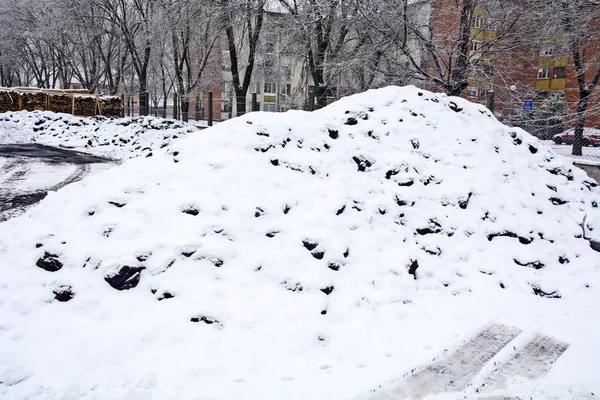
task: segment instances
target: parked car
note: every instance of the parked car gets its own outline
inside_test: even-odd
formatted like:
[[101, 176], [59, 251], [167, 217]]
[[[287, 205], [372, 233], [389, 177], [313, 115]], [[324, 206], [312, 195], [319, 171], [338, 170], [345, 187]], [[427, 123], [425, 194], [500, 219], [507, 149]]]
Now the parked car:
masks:
[[[583, 146], [591, 146], [596, 147], [600, 146], [600, 129], [590, 128], [584, 128], [583, 141]], [[552, 139], [555, 144], [565, 144], [569, 145], [573, 144], [574, 138], [574, 129], [572, 129], [556, 135]]]

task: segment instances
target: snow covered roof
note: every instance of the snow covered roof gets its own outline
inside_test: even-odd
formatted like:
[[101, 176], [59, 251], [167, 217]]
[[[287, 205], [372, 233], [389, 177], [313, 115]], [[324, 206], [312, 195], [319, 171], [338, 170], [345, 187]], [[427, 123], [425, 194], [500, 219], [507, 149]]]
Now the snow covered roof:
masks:
[[53, 193], [29, 213], [0, 225], [0, 394], [8, 398], [55, 399], [73, 392], [82, 398], [118, 399], [149, 396], [164, 399], [205, 398], [234, 399], [346, 399], [426, 360], [493, 318], [529, 330], [538, 329], [572, 342], [570, 364], [556, 364], [560, 372], [549, 381], [553, 389], [576, 383], [589, 386], [581, 368], [592, 368], [600, 350], [589, 345], [600, 331], [598, 286], [599, 254], [591, 246], [600, 239], [599, 193], [596, 183], [565, 159], [552, 153], [526, 132], [500, 124], [483, 106], [410, 87], [390, 87], [347, 97], [317, 112], [251, 113], [174, 142], [166, 152], [135, 159]]

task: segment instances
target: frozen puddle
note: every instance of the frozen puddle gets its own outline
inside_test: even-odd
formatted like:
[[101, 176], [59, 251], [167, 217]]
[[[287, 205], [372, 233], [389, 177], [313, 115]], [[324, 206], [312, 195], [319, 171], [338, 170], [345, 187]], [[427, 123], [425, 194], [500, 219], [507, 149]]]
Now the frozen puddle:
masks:
[[[418, 399], [442, 393], [456, 393], [464, 391], [491, 360], [509, 343], [521, 333], [518, 328], [494, 324], [481, 331], [451, 354], [445, 355], [413, 373], [405, 375], [402, 379], [380, 389], [374, 395], [365, 398], [371, 400], [387, 400]], [[552, 365], [567, 349], [569, 345], [542, 334], [538, 334], [506, 362], [496, 369], [485, 379], [479, 394], [497, 393], [515, 384], [520, 384], [530, 381], [534, 382], [546, 374]], [[487, 397], [487, 399], [495, 399], [496, 397]]]
[[544, 376], [556, 361], [567, 349], [569, 345], [542, 334], [537, 334], [524, 346], [522, 350], [513, 355], [509, 360], [493, 371], [483, 384], [479, 392], [495, 392], [508, 387], [514, 384], [521, 384], [530, 381], [534, 381]]

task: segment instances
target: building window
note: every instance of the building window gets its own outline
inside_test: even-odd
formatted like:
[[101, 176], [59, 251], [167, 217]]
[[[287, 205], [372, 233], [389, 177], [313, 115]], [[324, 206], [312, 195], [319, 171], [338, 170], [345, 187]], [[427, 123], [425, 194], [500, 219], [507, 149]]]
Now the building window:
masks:
[[549, 67], [538, 68], [538, 79], [549, 79]]
[[265, 52], [268, 54], [274, 54], [275, 52], [275, 43], [268, 42], [266, 43], [265, 44]]
[[493, 67], [491, 64], [487, 63], [473, 63], [471, 68], [472, 72], [472, 75], [482, 76], [486, 77], [490, 77], [493, 76], [493, 71], [494, 73]]
[[474, 16], [473, 18], [472, 27], [475, 28], [482, 28], [483, 26], [483, 17], [481, 16]]
[[476, 40], [472, 41], [471, 49], [472, 53], [475, 53], [479, 51], [482, 47], [482, 42], [480, 41], [474, 41]]
[[542, 44], [540, 48], [540, 55], [543, 56], [552, 56], [554, 53], [554, 46], [551, 44], [545, 43], [547, 44]]
[[262, 109], [266, 112], [277, 112], [276, 103], [264, 103], [264, 108]]
[[221, 111], [224, 113], [228, 113], [232, 111], [231, 103], [227, 100], [222, 100], [221, 105]]
[[489, 91], [491, 90], [487, 89], [482, 89], [484, 88], [480, 89], [479, 94], [480, 99], [487, 99]]
[[566, 67], [564, 66], [560, 66], [562, 67], [554, 67], [554, 69], [553, 78], [560, 79], [566, 78]]
[[489, 77], [493, 75], [494, 71], [493, 66], [490, 64], [485, 64], [483, 67], [484, 75]]
[[468, 97], [478, 97], [478, 94], [479, 92], [477, 87], [468, 87], [467, 92]]
[[261, 86], [260, 82], [252, 82], [250, 86], [250, 93], [255, 93], [260, 94], [261, 92]]
[[285, 85], [280, 85], [280, 94], [285, 95], [291, 95], [291, 84], [283, 84]]
[[275, 94], [276, 92], [276, 84], [273, 82], [265, 82], [264, 85], [264, 93]]

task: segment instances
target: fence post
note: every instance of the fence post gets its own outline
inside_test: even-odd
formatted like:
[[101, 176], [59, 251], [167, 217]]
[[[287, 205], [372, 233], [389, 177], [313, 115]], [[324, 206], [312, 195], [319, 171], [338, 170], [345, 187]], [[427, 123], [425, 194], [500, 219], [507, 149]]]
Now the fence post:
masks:
[[125, 99], [125, 95], [123, 94], [121, 94], [121, 111], [120, 113], [122, 118], [126, 117], [125, 116], [125, 110], [126, 106]]
[[495, 93], [493, 89], [492, 89], [488, 91], [487, 98], [487, 107], [492, 113], [493, 114], [494, 113], [495, 101]]
[[315, 97], [314, 86], [310, 87], [309, 87], [308, 93], [309, 97], [308, 108], [309, 106], [309, 111], [314, 111], [315, 107]]
[[179, 112], [178, 111], [178, 94], [175, 92], [174, 91], [173, 98], [173, 119], [177, 120]]
[[213, 93], [211, 90], [208, 94], [208, 126], [212, 126], [213, 124]]
[[258, 111], [257, 106], [257, 93], [252, 93], [252, 106], [251, 111]]

